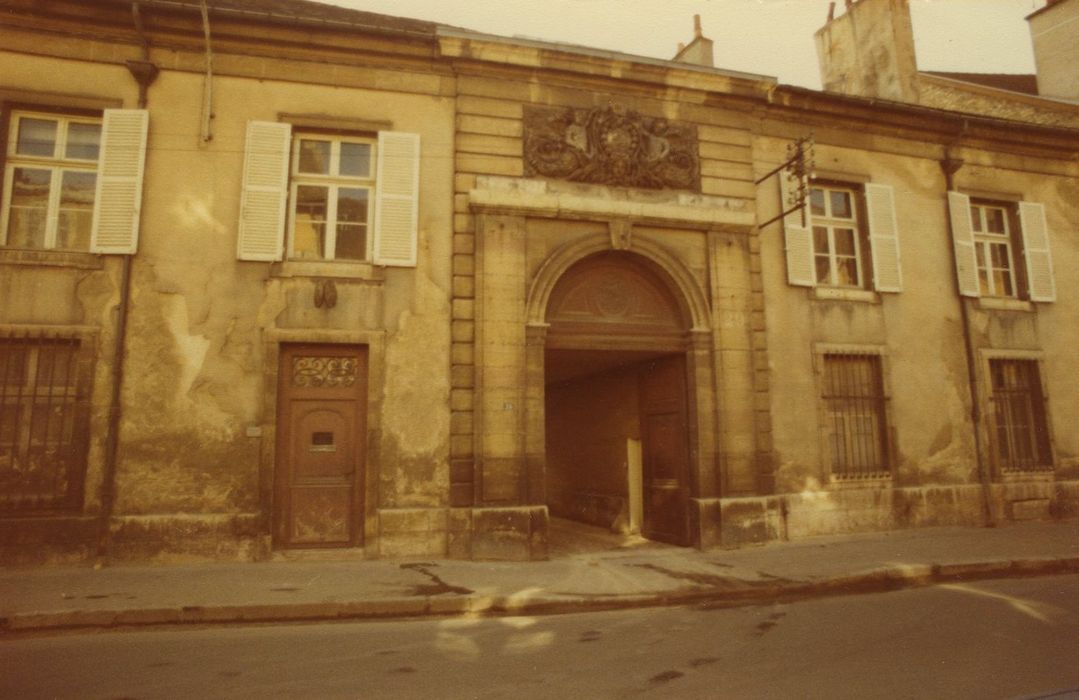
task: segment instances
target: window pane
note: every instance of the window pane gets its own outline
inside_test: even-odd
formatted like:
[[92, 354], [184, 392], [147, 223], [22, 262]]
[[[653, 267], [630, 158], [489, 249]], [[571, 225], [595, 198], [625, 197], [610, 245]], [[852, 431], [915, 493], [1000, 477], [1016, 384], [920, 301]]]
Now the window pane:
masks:
[[1009, 266], [1008, 245], [1004, 244], [995, 243], [990, 245], [990, 255], [993, 268], [998, 268], [1007, 269]]
[[851, 256], [855, 255], [855, 239], [853, 229], [840, 228], [835, 230], [834, 234], [836, 253], [840, 255], [846, 255]]
[[77, 171], [65, 171], [62, 178], [61, 196], [56, 245], [60, 248], [84, 250], [89, 248], [90, 233], [92, 222], [96, 180], [96, 174], [91, 172]]
[[825, 284], [831, 284], [830, 269], [830, 261], [828, 256], [815, 256], [816, 268], [816, 279], [818, 283]]
[[0, 385], [6, 386], [8, 391], [14, 391], [16, 387], [20, 387], [26, 384], [28, 364], [28, 349], [21, 347], [6, 347], [0, 346]]
[[344, 224], [338, 223], [335, 250], [335, 259], [362, 260], [366, 258], [366, 232], [367, 228], [365, 224]]
[[829, 250], [828, 233], [827, 228], [819, 226], [813, 226], [814, 242], [814, 251], [818, 254], [827, 254]]
[[293, 256], [297, 258], [318, 259], [323, 257], [325, 234], [325, 224], [327, 213], [328, 188], [320, 186], [297, 186], [293, 236]]
[[21, 155], [42, 156], [52, 157], [55, 153], [55, 147], [57, 136], [57, 121], [31, 118], [20, 118], [19, 123], [16, 152]]
[[810, 204], [811, 214], [819, 216], [825, 216], [825, 205], [824, 192], [817, 188], [812, 188], [810, 195]]
[[345, 142], [341, 144], [339, 175], [370, 177], [371, 151], [370, 143], [351, 143]]
[[976, 262], [978, 267], [982, 268], [986, 267], [985, 250], [985, 243], [976, 242], [975, 244]]
[[982, 230], [981, 224], [980, 207], [972, 206], [970, 211], [972, 228], [975, 232], [981, 232]]
[[993, 270], [995, 290], [998, 295], [1005, 296], [1012, 296], [1013, 294], [1010, 273], [1006, 270]]
[[52, 172], [48, 170], [24, 168], [15, 168], [13, 176], [12, 191], [8, 224], [7, 245], [19, 247], [43, 247], [45, 242], [47, 211]]
[[339, 188], [338, 193], [338, 199], [337, 218], [338, 222], [353, 223], [366, 223], [368, 211], [368, 190], [364, 188]]
[[73, 371], [75, 356], [75, 347], [69, 347], [57, 346], [46, 351], [38, 353], [37, 372], [35, 383], [38, 388], [49, 387], [64, 387], [74, 383]]
[[839, 258], [837, 261], [837, 280], [835, 284], [845, 286], [857, 286], [858, 282], [857, 267], [856, 260], [851, 258]]
[[842, 218], [852, 218], [852, 210], [850, 193], [845, 191], [830, 191], [831, 213], [833, 217]]
[[68, 127], [66, 149], [66, 158], [97, 160], [99, 155], [101, 125], [97, 124], [70, 123]]
[[1005, 221], [1004, 210], [997, 208], [984, 208], [986, 220], [986, 231], [996, 233], [1005, 233]]
[[298, 171], [303, 173], [324, 174], [329, 174], [330, 153], [331, 147], [330, 142], [305, 139], [300, 140]]

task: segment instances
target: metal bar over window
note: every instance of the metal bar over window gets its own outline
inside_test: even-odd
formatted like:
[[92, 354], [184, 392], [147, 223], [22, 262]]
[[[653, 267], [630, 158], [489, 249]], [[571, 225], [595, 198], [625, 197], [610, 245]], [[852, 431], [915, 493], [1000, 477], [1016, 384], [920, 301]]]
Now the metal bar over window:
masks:
[[990, 369], [996, 433], [996, 453], [1001, 469], [1005, 472], [1043, 471], [1052, 469], [1044, 400], [1036, 360], [995, 359], [990, 361]]
[[52, 338], [42, 334], [0, 339], [0, 512], [14, 514], [77, 509], [81, 506], [87, 446], [88, 399], [79, 370], [79, 340], [72, 338]]
[[879, 356], [862, 354], [836, 354], [824, 354], [824, 372], [823, 393], [829, 424], [833, 476], [840, 479], [861, 478], [882, 478], [890, 475], [886, 437], [883, 386]]

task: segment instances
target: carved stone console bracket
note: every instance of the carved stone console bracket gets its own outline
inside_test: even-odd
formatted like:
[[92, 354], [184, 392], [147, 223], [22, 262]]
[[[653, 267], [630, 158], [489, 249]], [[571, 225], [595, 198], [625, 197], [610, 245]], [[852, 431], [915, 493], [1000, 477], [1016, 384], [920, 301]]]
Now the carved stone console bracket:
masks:
[[526, 176], [536, 176], [599, 184], [658, 189], [670, 188], [700, 191], [700, 172], [697, 132], [694, 126], [674, 123], [661, 118], [651, 118], [613, 104], [600, 108], [584, 109], [526, 106], [524, 113], [524, 159]]

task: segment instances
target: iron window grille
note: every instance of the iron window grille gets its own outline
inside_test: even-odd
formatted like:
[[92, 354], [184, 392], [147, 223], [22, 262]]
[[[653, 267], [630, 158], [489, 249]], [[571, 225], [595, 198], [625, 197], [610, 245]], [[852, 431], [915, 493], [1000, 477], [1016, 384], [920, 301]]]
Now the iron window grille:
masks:
[[16, 339], [0, 339], [0, 512], [8, 514], [38, 513], [44, 511], [72, 511], [81, 509], [88, 442], [89, 405], [80, 358], [80, 343], [78, 339], [20, 338]]
[[993, 412], [995, 423], [995, 455], [1000, 469], [1006, 473], [1037, 471], [1048, 471], [1053, 469], [1043, 393], [1036, 360], [993, 359], [989, 362], [991, 381]]
[[828, 440], [831, 456], [831, 474], [836, 479], [888, 478], [890, 473], [884, 394], [881, 370], [881, 358], [877, 355], [837, 353], [823, 355], [823, 398], [826, 412]]

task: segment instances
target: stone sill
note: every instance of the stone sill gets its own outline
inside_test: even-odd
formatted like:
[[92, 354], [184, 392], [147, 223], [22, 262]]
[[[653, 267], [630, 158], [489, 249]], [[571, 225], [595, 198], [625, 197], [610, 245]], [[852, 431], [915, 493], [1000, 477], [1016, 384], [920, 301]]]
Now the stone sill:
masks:
[[996, 310], [1019, 311], [1030, 312], [1034, 311], [1034, 306], [1032, 302], [1022, 300], [1014, 298], [1002, 297], [978, 297], [977, 302], [978, 308], [984, 310]]
[[368, 262], [310, 261], [302, 261], [292, 260], [272, 263], [269, 276], [283, 278], [326, 278], [377, 283], [382, 283], [385, 278], [385, 269]]
[[833, 287], [816, 286], [811, 289], [811, 294], [813, 299], [826, 301], [849, 301], [853, 302], [878, 304], [882, 301], [880, 295], [874, 291], [862, 289]]
[[0, 248], [0, 265], [16, 265], [58, 267], [95, 270], [104, 268], [104, 260], [103, 256], [87, 252], [42, 249]]

